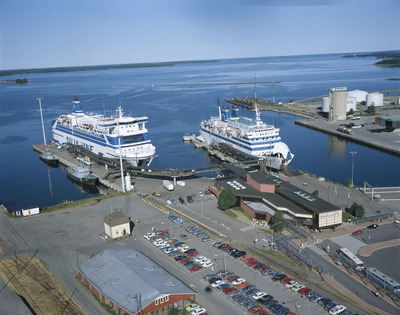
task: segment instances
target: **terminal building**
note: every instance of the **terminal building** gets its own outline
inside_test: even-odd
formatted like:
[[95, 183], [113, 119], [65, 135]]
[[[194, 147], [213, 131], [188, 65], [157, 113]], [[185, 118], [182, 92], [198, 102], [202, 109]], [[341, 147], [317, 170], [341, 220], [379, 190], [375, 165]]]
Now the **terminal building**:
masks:
[[138, 251], [129, 249], [108, 249], [97, 255], [79, 266], [78, 271], [80, 280], [98, 299], [102, 304], [107, 305], [117, 314], [130, 315], [136, 314], [145, 315], [150, 315], [167, 314], [173, 308], [182, 309], [184, 305], [190, 303], [194, 298], [196, 293], [182, 282], [142, 253]]
[[242, 209], [254, 219], [261, 220], [269, 222], [275, 211], [279, 210], [283, 212], [286, 219], [295, 221], [306, 226], [319, 229], [332, 228], [342, 224], [342, 209], [320, 198], [316, 194], [311, 194], [279, 178], [260, 172], [250, 172], [234, 166], [230, 165], [228, 167], [235, 175], [231, 178], [225, 178], [217, 179], [215, 188], [209, 187], [212, 192], [218, 196], [221, 191], [226, 188], [231, 188], [239, 199]]

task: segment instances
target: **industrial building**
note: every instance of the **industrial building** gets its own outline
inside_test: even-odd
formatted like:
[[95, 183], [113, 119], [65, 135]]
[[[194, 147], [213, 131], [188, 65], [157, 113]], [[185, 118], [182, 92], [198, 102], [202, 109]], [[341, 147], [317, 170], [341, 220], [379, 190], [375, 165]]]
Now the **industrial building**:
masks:
[[385, 116], [375, 117], [375, 124], [378, 125], [382, 126], [393, 131], [395, 131], [400, 132], [400, 115], [396, 115], [392, 116]]
[[336, 87], [338, 88], [333, 88], [329, 89], [329, 105], [330, 103], [329, 112], [329, 120], [333, 121], [340, 120], [345, 120], [347, 111], [346, 112], [347, 106], [347, 88], [345, 87]]
[[173, 308], [182, 308], [185, 304], [189, 303], [189, 299], [193, 300], [196, 293], [186, 285], [142, 253], [138, 251], [129, 249], [108, 249], [97, 255], [81, 265], [78, 270], [80, 280], [98, 299], [101, 303], [109, 306], [116, 314], [131, 315], [135, 314], [148, 315], [168, 314], [169, 310]]
[[103, 221], [104, 223], [105, 234], [111, 239], [115, 239], [123, 237], [130, 236], [130, 223], [129, 218], [122, 213], [115, 210], [115, 212], [111, 214], [105, 216]]
[[293, 220], [304, 225], [319, 229], [336, 227], [342, 224], [342, 209], [318, 197], [317, 194], [311, 194], [279, 178], [260, 172], [249, 172], [234, 166], [229, 165], [228, 167], [235, 175], [230, 178], [217, 179], [215, 188], [209, 187], [212, 192], [218, 196], [221, 191], [226, 188], [231, 188], [240, 200], [240, 204], [243, 210], [251, 216], [252, 218], [269, 222], [275, 211], [280, 210], [286, 215], [286, 219]]

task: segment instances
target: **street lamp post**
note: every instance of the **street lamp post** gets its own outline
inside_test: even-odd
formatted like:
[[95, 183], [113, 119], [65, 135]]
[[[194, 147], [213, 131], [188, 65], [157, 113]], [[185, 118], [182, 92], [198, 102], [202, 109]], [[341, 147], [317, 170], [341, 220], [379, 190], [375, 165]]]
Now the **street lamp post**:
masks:
[[[225, 251], [224, 254], [224, 258], [223, 256], [224, 264], [224, 280], [226, 276], [226, 269], [227, 271], [226, 266], [226, 258], [227, 256]], [[219, 255], [213, 255], [216, 257], [221, 256]], [[214, 258], [215, 261], [217, 258]]]
[[354, 155], [358, 153], [355, 151], [350, 151], [350, 153], [352, 156], [352, 169], [351, 182], [353, 188], [354, 186], [353, 176], [354, 174]]

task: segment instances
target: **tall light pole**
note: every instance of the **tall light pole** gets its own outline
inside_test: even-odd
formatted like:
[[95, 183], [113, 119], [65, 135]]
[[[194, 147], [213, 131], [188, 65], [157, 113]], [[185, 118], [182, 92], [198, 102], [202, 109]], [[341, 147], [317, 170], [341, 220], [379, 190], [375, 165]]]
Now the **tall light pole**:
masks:
[[350, 153], [352, 156], [352, 169], [351, 182], [353, 188], [354, 186], [353, 176], [354, 174], [354, 155], [358, 153], [355, 151], [350, 151]]

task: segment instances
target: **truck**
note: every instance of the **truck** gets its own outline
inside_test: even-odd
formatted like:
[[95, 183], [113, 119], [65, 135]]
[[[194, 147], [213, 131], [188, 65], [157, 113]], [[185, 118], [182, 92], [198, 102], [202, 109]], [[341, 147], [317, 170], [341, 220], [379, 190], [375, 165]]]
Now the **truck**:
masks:
[[174, 188], [173, 184], [169, 181], [167, 180], [163, 180], [163, 185], [167, 190], [172, 191]]

